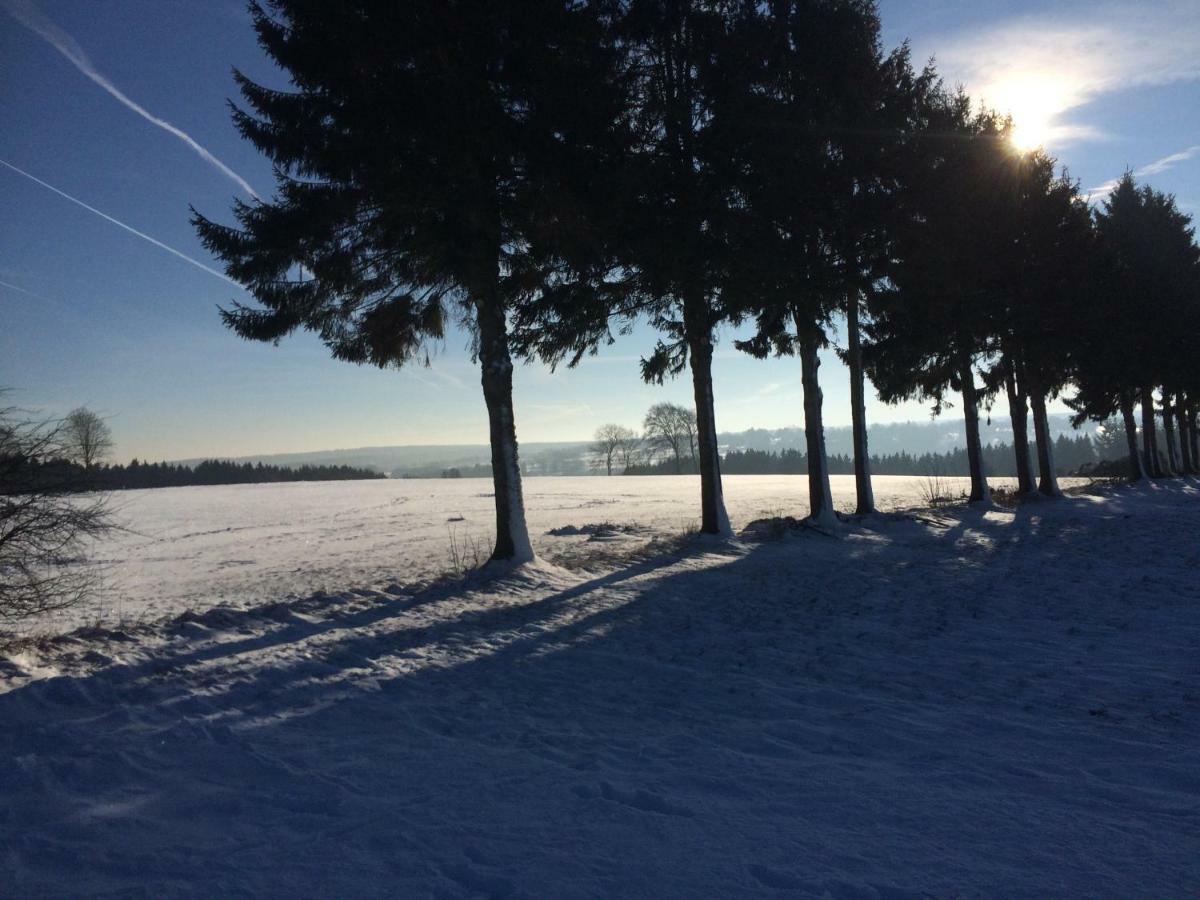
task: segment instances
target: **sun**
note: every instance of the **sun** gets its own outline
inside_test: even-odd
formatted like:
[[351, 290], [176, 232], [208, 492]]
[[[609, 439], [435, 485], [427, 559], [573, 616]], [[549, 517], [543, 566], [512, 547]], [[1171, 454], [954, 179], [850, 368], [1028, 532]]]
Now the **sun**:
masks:
[[1014, 126], [1010, 134], [1009, 138], [1015, 149], [1023, 153], [1034, 151], [1044, 147], [1050, 135], [1051, 129], [1049, 122], [1044, 120], [1038, 120], [1032, 117], [1019, 118], [1014, 114]]
[[1043, 148], [1055, 136], [1056, 118], [1071, 105], [1069, 99], [1070, 87], [1053, 74], [1028, 72], [1009, 76], [990, 86], [987, 99], [998, 111], [1011, 115], [1014, 124], [1010, 139], [1015, 149], [1021, 152], [1028, 152]]

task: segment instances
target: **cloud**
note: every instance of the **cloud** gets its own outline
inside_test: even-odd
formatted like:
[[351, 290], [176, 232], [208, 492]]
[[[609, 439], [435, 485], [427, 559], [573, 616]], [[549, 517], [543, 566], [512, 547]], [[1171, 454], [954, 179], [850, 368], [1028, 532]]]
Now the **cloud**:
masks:
[[936, 56], [939, 69], [949, 84], [961, 83], [972, 96], [1004, 113], [1011, 113], [1018, 127], [1036, 128], [1046, 144], [1056, 146], [1106, 137], [1093, 127], [1065, 119], [1066, 115], [1106, 94], [1137, 87], [1163, 85], [1200, 78], [1200, 5], [1190, 0], [1170, 0], [1158, 3], [1119, 3], [1077, 8], [1073, 11], [1031, 15], [921, 41], [920, 51], [930, 50]]
[[76, 41], [41, 12], [31, 0], [0, 0], [0, 6], [23, 25], [37, 34], [49, 43], [81, 72], [122, 104], [153, 124], [181, 140], [203, 159], [237, 184], [242, 191], [257, 199], [258, 195], [247, 181], [183, 130], [161, 118], [155, 116], [125, 94], [97, 69]]
[[0, 159], [0, 165], [30, 180], [136, 236], [166, 251], [200, 269], [238, 287], [243, 286], [223, 273], [144, 233], [99, 210], [55, 187], [7, 161]]
[[1149, 175], [1158, 174], [1171, 168], [1180, 162], [1188, 160], [1200, 153], [1200, 145], [1194, 145], [1182, 151], [1164, 157], [1136, 171], [1134, 175]]
[[[1193, 145], [1183, 150], [1164, 157], [1133, 171], [1134, 177], [1141, 177], [1159, 174], [1172, 168], [1179, 163], [1193, 158], [1200, 154], [1200, 145]], [[1089, 203], [1106, 196], [1118, 185], [1119, 179], [1114, 178], [1088, 190], [1084, 195], [1085, 200]]]

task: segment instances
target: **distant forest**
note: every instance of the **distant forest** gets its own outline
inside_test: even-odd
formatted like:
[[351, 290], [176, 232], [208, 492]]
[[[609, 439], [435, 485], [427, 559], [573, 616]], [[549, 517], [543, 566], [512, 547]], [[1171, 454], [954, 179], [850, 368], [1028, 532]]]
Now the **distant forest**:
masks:
[[[870, 456], [871, 472], [876, 475], [920, 475], [969, 476], [970, 470], [966, 448], [956, 448], [944, 453], [911, 454], [906, 452]], [[778, 452], [753, 449], [732, 450], [721, 457], [721, 474], [807, 474], [807, 452], [788, 447]], [[1060, 434], [1054, 442], [1055, 467], [1059, 474], [1066, 475], [1097, 464], [1102, 455], [1087, 434], [1074, 437]], [[997, 443], [983, 447], [983, 459], [987, 475], [1016, 477], [1015, 453], [1009, 444]], [[623, 473], [629, 475], [652, 475], [675, 474], [676, 461], [665, 457], [652, 463], [632, 465]], [[829, 474], [854, 475], [853, 456], [839, 454], [827, 456]], [[693, 474], [697, 471], [694, 459], [685, 458], [681, 461], [684, 472]]]
[[147, 463], [134, 459], [127, 465], [99, 465], [89, 469], [70, 461], [56, 459], [44, 462], [26, 461], [12, 476], [12, 483], [26, 490], [29, 485], [54, 486], [73, 491], [118, 490], [208, 485], [271, 483], [277, 482], [354, 480], [384, 478], [383, 474], [373, 470], [342, 465], [303, 465], [296, 468], [258, 463], [205, 460], [193, 466], [163, 462]]

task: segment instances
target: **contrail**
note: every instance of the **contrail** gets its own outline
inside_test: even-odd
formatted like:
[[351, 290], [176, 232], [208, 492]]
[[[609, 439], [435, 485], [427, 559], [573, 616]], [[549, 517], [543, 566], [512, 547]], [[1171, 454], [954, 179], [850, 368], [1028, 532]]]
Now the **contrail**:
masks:
[[44, 187], [58, 195], [129, 232], [187, 262], [240, 288], [244, 286], [223, 273], [132, 227], [70, 195], [5, 160], [0, 159], [0, 164], [18, 174]]
[[0, 279], [0, 286], [35, 298], [47, 302], [54, 302], [48, 298], [29, 290], [7, 282]]
[[0, 4], [9, 14], [49, 43], [87, 77], [124, 105], [155, 125], [180, 139], [207, 162], [231, 179], [245, 192], [256, 199], [261, 199], [247, 181], [181, 129], [152, 114], [125, 94], [96, 69], [84, 51], [73, 38], [49, 19], [29, 0], [0, 0]]

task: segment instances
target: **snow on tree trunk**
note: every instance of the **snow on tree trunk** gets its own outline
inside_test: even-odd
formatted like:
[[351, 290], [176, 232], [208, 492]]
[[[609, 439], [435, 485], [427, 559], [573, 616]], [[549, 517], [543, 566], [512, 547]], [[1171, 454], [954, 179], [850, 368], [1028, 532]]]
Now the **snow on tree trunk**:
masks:
[[521, 562], [531, 561], [534, 557], [525, 517], [512, 399], [513, 366], [510, 355], [504, 309], [498, 302], [485, 300], [476, 303], [479, 338], [479, 358], [481, 366], [481, 382], [488, 413], [496, 514], [496, 541], [491, 560]]
[[984, 470], [979, 424], [978, 395], [974, 381], [974, 375], [970, 357], [964, 354], [959, 361], [959, 375], [964, 405], [964, 418], [966, 434], [966, 446], [970, 471], [971, 487], [969, 503], [990, 503], [990, 490]]
[[689, 357], [693, 380], [697, 422], [696, 440], [701, 486], [702, 519], [701, 530], [705, 534], [731, 535], [732, 531], [723, 499], [711, 369], [713, 351], [711, 331], [707, 326], [694, 329], [689, 340]]
[[1157, 438], [1152, 387], [1145, 387], [1141, 393], [1144, 461], [1147, 472], [1152, 477], [1161, 477], [1163, 473], [1158, 455]]
[[[801, 362], [810, 510], [808, 519], [822, 526], [828, 527], [836, 524], [832, 501], [822, 417], [822, 396], [818, 376], [819, 362], [818, 343], [816, 337], [801, 337], [799, 341]], [[797, 323], [798, 329], [803, 325], [798, 319]]]
[[1180, 474], [1182, 470], [1179, 453], [1177, 448], [1174, 421], [1174, 409], [1171, 403], [1171, 395], [1164, 389], [1162, 405], [1168, 474]]
[[1121, 401], [1121, 410], [1125, 428], [1129, 453], [1131, 481], [1137, 482], [1144, 479], [1147, 475], [1141, 452], [1138, 447], [1136, 419], [1134, 413], [1134, 404], [1131, 396], [1125, 395]]
[[868, 435], [865, 412], [864, 381], [859, 320], [859, 298], [857, 294], [851, 294], [847, 308], [848, 360], [851, 378], [850, 388], [851, 396], [854, 464], [857, 502], [856, 514], [863, 515], [875, 512], [868, 445]]
[[1039, 472], [1038, 491], [1049, 497], [1060, 497], [1062, 493], [1058, 484], [1053, 455], [1053, 438], [1049, 425], [1044, 392], [1038, 383], [1031, 383], [1030, 398], [1033, 413]]
[[1007, 365], [1006, 386], [1014, 440], [1014, 447], [1019, 494], [1032, 494], [1036, 489], [1033, 481], [1028, 440], [1028, 407], [1024, 390], [1019, 387], [1014, 372], [1014, 365], [1010, 359]]

